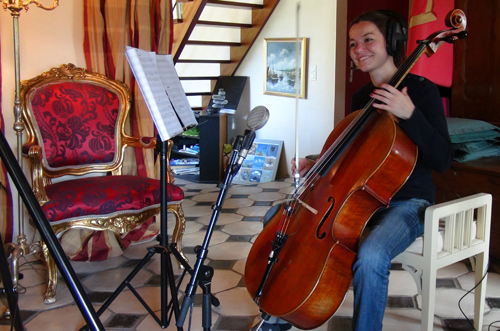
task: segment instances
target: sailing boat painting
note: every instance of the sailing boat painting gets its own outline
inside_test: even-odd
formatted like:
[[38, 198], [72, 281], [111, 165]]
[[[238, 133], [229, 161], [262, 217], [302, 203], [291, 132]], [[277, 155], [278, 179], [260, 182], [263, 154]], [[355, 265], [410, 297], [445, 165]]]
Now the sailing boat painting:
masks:
[[[306, 70], [307, 38], [287, 38], [285, 39], [264, 39], [264, 93], [268, 94], [292, 97], [296, 97], [296, 87], [298, 87], [298, 94], [299, 98], [306, 99]], [[297, 42], [299, 51], [298, 56], [296, 56]], [[296, 70], [298, 66], [298, 79], [296, 76]]]

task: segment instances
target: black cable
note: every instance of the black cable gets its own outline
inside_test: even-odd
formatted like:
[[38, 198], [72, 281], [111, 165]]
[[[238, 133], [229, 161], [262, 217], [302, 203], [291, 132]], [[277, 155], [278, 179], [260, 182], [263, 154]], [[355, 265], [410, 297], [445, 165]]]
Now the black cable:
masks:
[[[474, 331], [477, 331], [474, 326], [470, 319], [468, 318], [464, 312], [461, 307], [461, 302], [464, 298], [481, 284], [485, 278], [487, 276], [490, 263], [489, 258], [485, 274], [483, 275], [481, 279], [473, 288], [468, 291], [462, 296], [458, 302], [458, 307], [461, 312], [467, 321], [471, 326]], [[477, 264], [476, 267], [477, 269]]]
[[445, 182], [448, 186], [458, 198], [462, 198], [463, 197], [459, 195], [455, 188], [450, 182], [444, 175], [443, 173], [440, 173], [441, 176]]
[[500, 323], [500, 320], [496, 320], [498, 321], [495, 321], [489, 324], [488, 329], [488, 331], [490, 331], [491, 326], [496, 323]]

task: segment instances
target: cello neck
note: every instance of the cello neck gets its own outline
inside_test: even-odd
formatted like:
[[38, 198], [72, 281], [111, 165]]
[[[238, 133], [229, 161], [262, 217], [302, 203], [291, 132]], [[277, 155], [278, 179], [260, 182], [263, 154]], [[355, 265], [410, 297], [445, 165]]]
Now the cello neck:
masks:
[[[466, 17], [462, 10], [457, 9], [450, 12], [446, 17], [445, 24], [452, 29], [438, 31], [430, 35], [427, 39], [419, 41], [418, 45], [408, 58], [402, 63], [396, 72], [387, 83], [393, 87], [398, 88], [403, 80], [420, 57], [425, 53], [431, 57], [443, 43], [452, 43], [467, 36], [466, 27]], [[315, 166], [310, 173], [316, 173], [322, 176], [330, 170], [333, 165], [339, 158], [359, 132], [371, 117], [375, 109], [373, 105], [375, 99], [371, 99], [344, 131], [330, 146], [317, 161]]]

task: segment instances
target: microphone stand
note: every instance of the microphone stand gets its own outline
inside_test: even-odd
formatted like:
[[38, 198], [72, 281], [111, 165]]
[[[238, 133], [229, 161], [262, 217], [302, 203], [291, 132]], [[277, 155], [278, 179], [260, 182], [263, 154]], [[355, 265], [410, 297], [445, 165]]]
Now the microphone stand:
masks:
[[[243, 140], [243, 136], [237, 136], [233, 145], [233, 152], [229, 164], [227, 168], [225, 177], [223, 182], [219, 184], [220, 190], [216, 203], [212, 206], [213, 212], [202, 246], [197, 246], [195, 250], [197, 253], [197, 259], [193, 269], [188, 265], [183, 263], [186, 269], [191, 275], [191, 279], [187, 286], [185, 295], [177, 322], [177, 327], [182, 327], [184, 323], [188, 310], [192, 306], [196, 288], [199, 284], [203, 289], [202, 312], [202, 326], [204, 331], [209, 331], [211, 326], [211, 303], [218, 307], [219, 302], [211, 293], [211, 280], [214, 272], [213, 267], [205, 266], [204, 262], [208, 254], [208, 248], [211, 237], [213, 233], [215, 224], [221, 211], [223, 204], [229, 188], [234, 177], [238, 172], [241, 164], [236, 163]], [[177, 257], [178, 251], [172, 250], [174, 255]], [[255, 136], [254, 134], [251, 139], [250, 146]]]
[[[92, 330], [104, 331], [105, 330], [72, 267], [56, 236], [55, 235], [22, 170], [6, 140], [4, 135], [0, 130], [0, 157], [3, 161], [12, 180], [16, 187], [40, 234], [64, 279], [83, 317]], [[16, 331], [22, 327], [22, 322], [15, 320]], [[7, 296], [11, 295], [12, 287], [7, 291]], [[4, 272], [8, 269], [4, 266], [0, 266]]]

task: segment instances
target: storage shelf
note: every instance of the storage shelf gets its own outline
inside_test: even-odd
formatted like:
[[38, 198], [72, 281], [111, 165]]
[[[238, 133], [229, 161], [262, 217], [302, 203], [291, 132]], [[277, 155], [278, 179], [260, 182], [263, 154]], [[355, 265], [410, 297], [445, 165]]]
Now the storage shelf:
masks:
[[180, 151], [178, 151], [172, 150], [172, 155], [173, 153], [181, 155], [195, 158], [199, 158], [199, 154], [193, 154]]
[[180, 135], [172, 138], [174, 145], [181, 149], [185, 146], [197, 144], [200, 146], [199, 155], [187, 153], [177, 150], [172, 150], [171, 158], [199, 158], [199, 163], [200, 173], [198, 177], [199, 182], [206, 183], [218, 183], [222, 179], [223, 167], [222, 154], [223, 156], [223, 146], [227, 138], [227, 114], [222, 114], [206, 115], [204, 114], [197, 117], [199, 124], [199, 136], [197, 137]]

